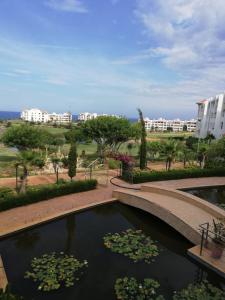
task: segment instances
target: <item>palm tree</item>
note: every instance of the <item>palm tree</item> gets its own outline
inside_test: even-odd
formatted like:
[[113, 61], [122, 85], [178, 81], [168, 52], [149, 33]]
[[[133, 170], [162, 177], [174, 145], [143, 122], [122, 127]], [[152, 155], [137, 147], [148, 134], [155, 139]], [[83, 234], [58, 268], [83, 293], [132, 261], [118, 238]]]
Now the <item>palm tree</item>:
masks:
[[[45, 165], [44, 160], [40, 155], [40, 153], [32, 151], [27, 150], [25, 151], [20, 151], [17, 157], [17, 163], [15, 164], [16, 172], [16, 188], [17, 192], [22, 193], [26, 192], [27, 180], [28, 175], [29, 173], [28, 171], [31, 166], [36, 166], [40, 168], [41, 168]], [[19, 176], [19, 172], [20, 168], [22, 168], [22, 172], [21, 176]], [[20, 177], [20, 181], [21, 183], [19, 187], [18, 180], [18, 176]]]
[[163, 145], [163, 152], [166, 158], [166, 169], [168, 172], [171, 168], [172, 163], [177, 155], [179, 151], [180, 147], [180, 143], [176, 141], [173, 139], [168, 139]]

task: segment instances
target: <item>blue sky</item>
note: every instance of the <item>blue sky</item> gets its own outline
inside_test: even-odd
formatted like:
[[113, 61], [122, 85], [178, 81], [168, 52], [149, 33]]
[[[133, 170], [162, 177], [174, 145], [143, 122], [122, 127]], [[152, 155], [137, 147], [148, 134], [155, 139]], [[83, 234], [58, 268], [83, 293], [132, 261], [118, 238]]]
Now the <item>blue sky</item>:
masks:
[[128, 116], [137, 116], [136, 108], [141, 107], [147, 117], [178, 117], [187, 118], [196, 116], [196, 101], [224, 92], [225, 76], [225, 1], [218, 0], [91, 0], [0, 0], [0, 110], [8, 110], [19, 111], [25, 108], [37, 107], [51, 111], [70, 111], [77, 113], [84, 111], [124, 114]]

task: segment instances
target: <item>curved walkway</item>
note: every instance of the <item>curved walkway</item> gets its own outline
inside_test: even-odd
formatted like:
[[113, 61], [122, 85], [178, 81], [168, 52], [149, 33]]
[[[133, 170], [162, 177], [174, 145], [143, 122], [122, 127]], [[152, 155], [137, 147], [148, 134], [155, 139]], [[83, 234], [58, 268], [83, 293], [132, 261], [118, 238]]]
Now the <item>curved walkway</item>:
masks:
[[[0, 238], [19, 230], [58, 218], [61, 216], [78, 211], [83, 209], [87, 209], [94, 206], [116, 201], [117, 199], [112, 199], [112, 193], [115, 187], [110, 184], [107, 187], [99, 186], [96, 190], [54, 198], [50, 200], [40, 202], [2, 212], [0, 212]], [[213, 177], [211, 178], [187, 179], [156, 182], [150, 184], [152, 186], [160, 185], [161, 187], [184, 188], [190, 188], [198, 186], [212, 186], [225, 185], [225, 177]], [[140, 187], [140, 185], [132, 185], [126, 184], [128, 188], [130, 186]], [[123, 184], [125, 183], [117, 179], [118, 183]], [[168, 204], [169, 206], [172, 202], [171, 198]], [[130, 190], [124, 189], [122, 190], [130, 192], [128, 191]], [[148, 186], [149, 184], [144, 184], [144, 186]]]
[[220, 218], [225, 218], [225, 211], [214, 205], [193, 195], [180, 191], [155, 185], [146, 184], [141, 187], [141, 191], [137, 191], [121, 189], [115, 190], [112, 195], [121, 202], [128, 205], [144, 210], [161, 219], [179, 232], [195, 245], [200, 243], [201, 236], [199, 230], [199, 225], [208, 222], [211, 224], [213, 219]]

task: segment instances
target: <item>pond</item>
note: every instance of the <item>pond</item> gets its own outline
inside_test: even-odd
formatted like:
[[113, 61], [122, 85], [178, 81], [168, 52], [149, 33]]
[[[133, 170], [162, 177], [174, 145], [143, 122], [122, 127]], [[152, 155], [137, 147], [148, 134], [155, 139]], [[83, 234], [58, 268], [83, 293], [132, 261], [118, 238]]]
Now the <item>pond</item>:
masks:
[[185, 192], [187, 192], [203, 199], [208, 201], [212, 203], [220, 206], [225, 208], [225, 186], [220, 186], [216, 187], [212, 187], [198, 188], [185, 190]]
[[[74, 214], [38, 227], [24, 231], [0, 241], [0, 250], [4, 263], [9, 281], [12, 287], [12, 291], [24, 297], [25, 300], [36, 300], [40, 299], [57, 300], [91, 300], [116, 300], [114, 285], [117, 278], [126, 276], [137, 278], [140, 282], [145, 278], [151, 278], [157, 280], [160, 284], [160, 293], [164, 295], [165, 299], [171, 299], [174, 291], [184, 288], [190, 283], [196, 283], [205, 279], [221, 288], [225, 287], [225, 281], [215, 274], [199, 265], [186, 254], [187, 249], [193, 246], [187, 240], [165, 223], [145, 212], [119, 203], [112, 203]], [[30, 263], [33, 258], [54, 251], [72, 254], [80, 260], [88, 260], [88, 267], [80, 281], [76, 282], [74, 286], [69, 288], [63, 288], [57, 291], [47, 292], [37, 291], [37, 284], [28, 279], [24, 279], [25, 272], [30, 269]], [[104, 246], [103, 237], [108, 233], [120, 232], [129, 229], [140, 229], [155, 240], [160, 250], [160, 255], [156, 257], [155, 261], [150, 263], [140, 262], [135, 263], [128, 258], [120, 254], [114, 253]]]

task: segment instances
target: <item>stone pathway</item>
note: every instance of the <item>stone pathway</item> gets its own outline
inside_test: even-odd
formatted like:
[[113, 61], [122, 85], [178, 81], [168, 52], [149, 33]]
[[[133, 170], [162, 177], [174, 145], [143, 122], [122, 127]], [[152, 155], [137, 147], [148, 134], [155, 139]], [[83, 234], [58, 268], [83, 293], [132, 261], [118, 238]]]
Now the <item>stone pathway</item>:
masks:
[[[0, 213], [0, 238], [8, 234], [46, 221], [83, 209], [112, 201], [112, 191], [118, 188], [110, 184], [106, 187], [100, 185], [96, 190], [75, 194], [54, 198], [50, 200], [40, 202], [26, 206], [16, 208]], [[211, 178], [188, 179], [157, 182], [151, 183], [151, 185], [160, 185], [161, 187], [180, 188], [202, 186], [221, 185], [225, 185], [225, 177], [215, 177]], [[133, 185], [125, 184], [128, 187], [140, 187], [140, 185]], [[123, 181], [116, 179], [118, 183], [124, 185]]]

